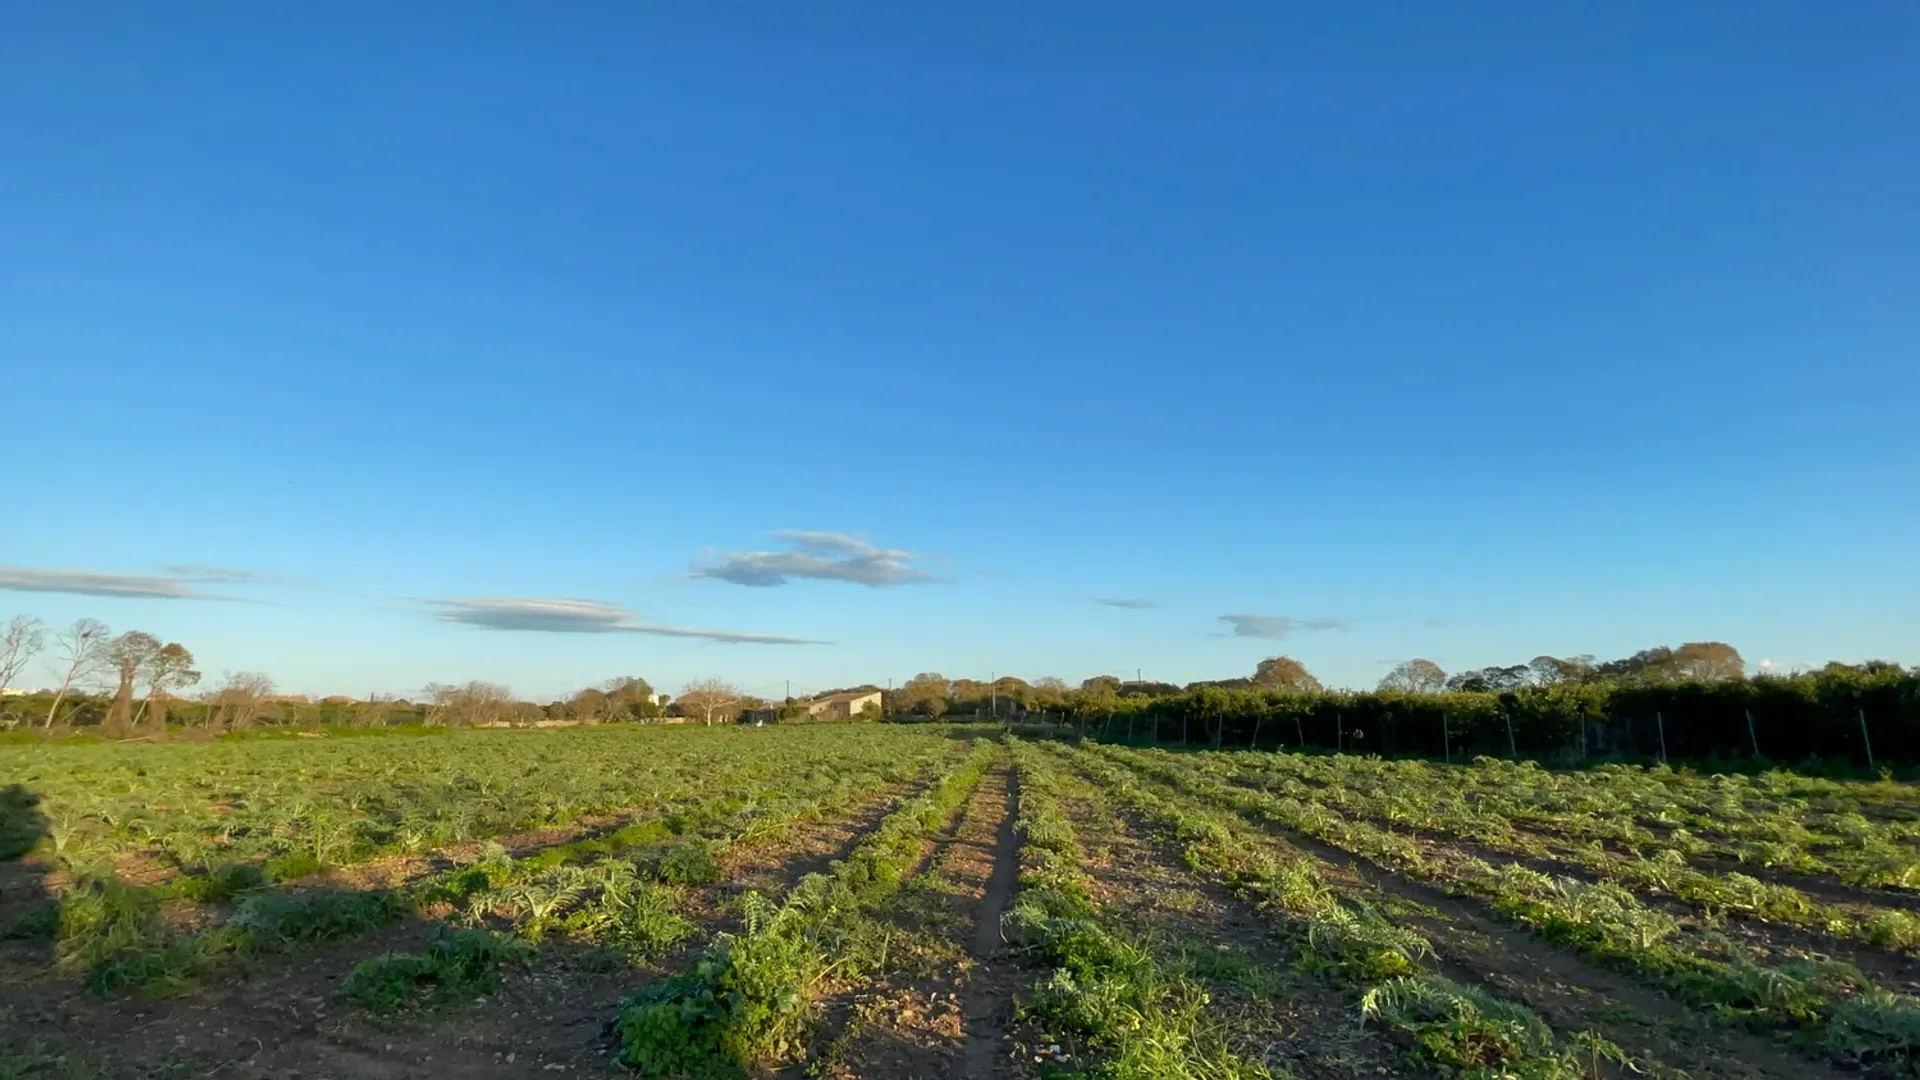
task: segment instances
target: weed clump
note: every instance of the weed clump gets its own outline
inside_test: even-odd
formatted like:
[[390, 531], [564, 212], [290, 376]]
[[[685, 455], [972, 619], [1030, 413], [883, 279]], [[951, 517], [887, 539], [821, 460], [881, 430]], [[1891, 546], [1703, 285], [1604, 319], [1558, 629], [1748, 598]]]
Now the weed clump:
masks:
[[55, 936], [57, 960], [62, 968], [83, 976], [90, 991], [103, 996], [124, 985], [141, 984], [161, 996], [181, 990], [204, 966], [219, 943], [208, 938], [184, 938], [168, 927], [162, 916], [160, 896], [154, 891], [129, 884], [108, 873], [89, 873], [76, 882], [60, 902]]
[[484, 930], [468, 929], [439, 932], [420, 954], [395, 953], [362, 961], [351, 971], [338, 990], [339, 996], [378, 1014], [389, 1014], [408, 1008], [468, 1001], [496, 990], [503, 966], [525, 964], [532, 950], [526, 944]]

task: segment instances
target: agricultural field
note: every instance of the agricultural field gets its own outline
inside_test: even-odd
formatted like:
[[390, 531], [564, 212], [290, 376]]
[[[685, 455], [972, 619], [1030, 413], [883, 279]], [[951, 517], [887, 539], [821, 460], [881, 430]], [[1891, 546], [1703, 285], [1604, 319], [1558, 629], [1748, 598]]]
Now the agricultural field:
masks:
[[1915, 1075], [1920, 1044], [1920, 798], [1908, 784], [1614, 766], [1567, 772], [1489, 759], [1453, 765], [1362, 756], [1137, 748], [973, 725], [835, 725], [711, 729], [626, 727], [247, 739], [154, 745], [49, 743], [0, 746], [0, 1078], [623, 1076], [1278, 1078], [1775, 1078]]

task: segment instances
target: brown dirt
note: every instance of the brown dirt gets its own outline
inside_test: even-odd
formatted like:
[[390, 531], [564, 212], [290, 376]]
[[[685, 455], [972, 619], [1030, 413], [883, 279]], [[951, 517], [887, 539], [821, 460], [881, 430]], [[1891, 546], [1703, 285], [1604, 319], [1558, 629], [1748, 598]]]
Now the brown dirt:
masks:
[[[1770, 921], [1742, 911], [1725, 911], [1723, 923], [1710, 927], [1703, 917], [1702, 906], [1655, 888], [1622, 883], [1646, 905], [1675, 916], [1689, 931], [1717, 930], [1751, 947], [1758, 962], [1779, 962], [1797, 956], [1816, 955], [1841, 960], [1859, 968], [1884, 989], [1911, 994], [1920, 989], [1920, 958], [1860, 942]], [[1550, 856], [1516, 853], [1436, 831], [1402, 826], [1392, 830], [1414, 842], [1425, 859], [1444, 867], [1471, 855], [1497, 868], [1510, 864], [1591, 883], [1603, 880], [1603, 876], [1585, 865]], [[1857, 904], [1847, 906], [1858, 917], [1866, 914]]]
[[968, 984], [964, 1001], [965, 1041], [953, 1075], [957, 1078], [981, 1078], [994, 1076], [1001, 1057], [1016, 981], [1011, 963], [1002, 955], [1002, 917], [1010, 907], [1018, 875], [1019, 847], [1014, 825], [1018, 806], [1018, 777], [1010, 771], [1007, 779], [1003, 810], [991, 853], [992, 867], [984, 896], [978, 906], [971, 952], [978, 966]]
[[918, 794], [930, 781], [915, 786], [895, 785], [828, 816], [809, 818], [792, 824], [779, 835], [760, 842], [733, 846], [719, 861], [720, 881], [687, 890], [685, 913], [715, 930], [734, 931], [740, 928], [738, 901], [751, 890], [769, 897], [780, 897], [807, 875], [826, 871], [833, 863], [846, 857], [858, 843], [898, 806]]
[[[1295, 968], [1298, 957], [1290, 943], [1273, 933], [1266, 920], [1222, 885], [1187, 872], [1175, 854], [1138, 821], [1116, 817], [1089, 799], [1070, 799], [1063, 806], [1087, 850], [1093, 897], [1103, 912], [1115, 912], [1130, 934], [1174, 958], [1186, 955], [1213, 998], [1215, 1014], [1233, 1018], [1235, 1027], [1260, 1035], [1239, 1051], [1310, 1080], [1343, 1080], [1403, 1074], [1402, 1051], [1386, 1035], [1356, 1023], [1357, 1005]], [[1248, 965], [1259, 974], [1239, 980], [1208, 975], [1224, 965], [1226, 971]]]
[[1793, 1080], [1845, 1074], [1831, 1064], [1795, 1054], [1763, 1038], [1716, 1025], [1660, 991], [1546, 943], [1491, 916], [1482, 905], [1410, 879], [1313, 838], [1287, 831], [1268, 823], [1254, 823], [1281, 852], [1306, 853], [1339, 872], [1330, 878], [1348, 887], [1389, 898], [1383, 906], [1396, 919], [1425, 933], [1441, 957], [1444, 972], [1456, 981], [1482, 984], [1500, 995], [1525, 1004], [1564, 1034], [1593, 1030], [1649, 1064], [1697, 1077]]
[[1003, 1028], [1011, 1019], [1010, 968], [1000, 953], [999, 919], [1011, 896], [1018, 848], [1013, 829], [1015, 779], [1010, 769], [1001, 766], [984, 777], [950, 827], [930, 845], [921, 873], [911, 878], [881, 917], [897, 932], [897, 956], [878, 979], [844, 990], [829, 1006], [827, 1029], [834, 1033], [816, 1053], [810, 1074], [848, 1080], [868, 1078], [996, 1077]]

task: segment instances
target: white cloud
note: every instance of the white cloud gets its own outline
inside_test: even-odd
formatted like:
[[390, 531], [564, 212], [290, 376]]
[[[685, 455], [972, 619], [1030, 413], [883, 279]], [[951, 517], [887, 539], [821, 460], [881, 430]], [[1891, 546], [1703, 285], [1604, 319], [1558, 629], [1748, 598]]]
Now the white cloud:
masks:
[[791, 545], [788, 550], [773, 552], [725, 552], [709, 564], [695, 566], [692, 575], [752, 587], [782, 586], [794, 579], [833, 580], [875, 587], [935, 581], [935, 575], [911, 563], [919, 557], [910, 552], [882, 548], [847, 534], [820, 531], [788, 530], [775, 533], [774, 537]]
[[215, 583], [248, 583], [267, 581], [268, 575], [259, 572], [205, 564], [177, 564], [164, 567], [166, 573], [184, 581]]
[[1273, 639], [1283, 639], [1296, 632], [1314, 632], [1344, 629], [1347, 624], [1338, 620], [1325, 618], [1307, 619], [1296, 619], [1291, 617], [1251, 614], [1230, 614], [1218, 617], [1231, 625], [1233, 636]]
[[1093, 597], [1092, 602], [1099, 605], [1123, 609], [1138, 610], [1157, 609], [1161, 607], [1159, 603], [1149, 599], [1133, 597]]
[[0, 567], [0, 590], [59, 593], [105, 597], [163, 599], [226, 599], [193, 587], [194, 583], [210, 579], [172, 575], [137, 575], [78, 570], [61, 570], [23, 567]]
[[711, 640], [726, 643], [801, 645], [828, 643], [809, 639], [757, 633], [680, 627], [635, 622], [629, 609], [592, 600], [513, 597], [478, 597], [426, 601], [439, 609], [438, 618], [490, 630], [555, 633], [629, 633]]

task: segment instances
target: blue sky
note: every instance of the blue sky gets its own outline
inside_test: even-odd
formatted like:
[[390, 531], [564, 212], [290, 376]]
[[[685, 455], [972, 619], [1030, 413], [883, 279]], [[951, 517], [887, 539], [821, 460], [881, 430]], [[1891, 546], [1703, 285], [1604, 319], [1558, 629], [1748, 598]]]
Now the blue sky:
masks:
[[[264, 669], [293, 691], [358, 693], [488, 677], [537, 697], [629, 672], [668, 687], [714, 672], [765, 692], [913, 675], [1226, 677], [1284, 651], [1334, 683], [1370, 686], [1393, 660], [1425, 654], [1450, 669], [1713, 637], [1786, 664], [1884, 656], [1919, 663], [1920, 135], [1920, 10], [1907, 3], [1685, 4], [574, 4], [10, 4], [0, 15], [0, 350], [8, 403], [0, 613], [96, 617], [188, 643], [206, 670]], [[821, 642], [794, 644], [660, 634], [661, 627]]]

